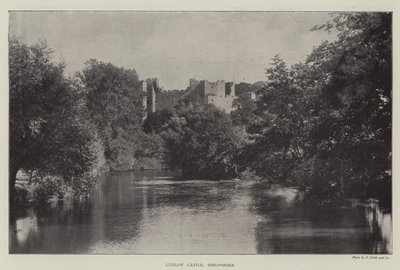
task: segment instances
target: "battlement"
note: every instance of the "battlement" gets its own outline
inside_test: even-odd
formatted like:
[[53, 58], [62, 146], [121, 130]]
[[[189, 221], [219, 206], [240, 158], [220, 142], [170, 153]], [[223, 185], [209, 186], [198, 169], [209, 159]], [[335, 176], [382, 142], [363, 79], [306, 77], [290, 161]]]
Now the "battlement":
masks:
[[189, 85], [186, 90], [187, 91], [179, 90], [165, 91], [160, 88], [158, 78], [148, 78], [143, 84], [142, 88], [146, 89], [147, 97], [146, 96], [147, 113], [159, 111], [165, 109], [173, 110], [180, 100], [185, 97], [189, 97], [203, 104], [212, 104], [224, 112], [229, 113], [233, 110], [233, 102], [236, 97], [235, 92], [235, 82], [225, 82], [224, 80], [220, 80], [213, 82], [206, 80], [197, 80], [193, 78], [189, 78]]
[[196, 87], [200, 84], [200, 81], [198, 81], [195, 79], [191, 78], [189, 81], [189, 84], [188, 91], [194, 91]]

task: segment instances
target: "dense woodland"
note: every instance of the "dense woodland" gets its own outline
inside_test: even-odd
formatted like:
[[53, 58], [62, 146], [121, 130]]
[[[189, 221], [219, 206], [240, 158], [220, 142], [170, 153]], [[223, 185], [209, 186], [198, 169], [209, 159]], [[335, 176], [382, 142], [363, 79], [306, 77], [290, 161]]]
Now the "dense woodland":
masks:
[[[182, 100], [172, 112], [166, 110], [148, 115], [144, 122], [143, 94], [136, 71], [95, 60], [89, 60], [82, 71], [71, 77], [64, 75], [65, 64], [53, 61], [52, 52], [43, 41], [29, 47], [14, 38], [9, 41], [9, 174], [10, 202], [14, 204], [28, 201], [43, 202], [53, 196], [85, 197], [94, 187], [100, 175], [110, 170], [118, 171], [150, 167], [167, 168], [182, 171], [182, 178], [211, 179], [254, 179], [294, 186], [305, 191], [309, 198], [326, 204], [344, 197], [374, 197], [391, 202], [392, 129], [392, 16], [388, 13], [343, 13], [334, 15], [331, 21], [315, 27], [311, 31], [334, 31], [338, 38], [332, 42], [325, 42], [314, 48], [305, 61], [289, 67], [277, 54], [266, 69], [265, 83], [241, 87], [234, 105], [236, 109], [229, 116], [211, 105], [204, 105], [192, 100]], [[17, 173], [20, 169], [30, 174], [29, 189], [16, 184]], [[256, 89], [259, 98], [255, 103], [245, 92]]]

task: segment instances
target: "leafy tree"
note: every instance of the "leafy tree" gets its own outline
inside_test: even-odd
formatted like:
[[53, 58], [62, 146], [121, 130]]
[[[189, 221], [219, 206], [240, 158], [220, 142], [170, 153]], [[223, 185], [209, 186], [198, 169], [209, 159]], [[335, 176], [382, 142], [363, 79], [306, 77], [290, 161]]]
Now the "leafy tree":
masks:
[[247, 146], [247, 150], [243, 152], [244, 156], [242, 159], [247, 161], [252, 168], [259, 174], [274, 182], [283, 182], [287, 181], [291, 172], [303, 157], [306, 137], [306, 124], [304, 112], [304, 105], [302, 101], [303, 97], [301, 91], [294, 86], [294, 75], [289, 70], [283, 60], [277, 54], [272, 60], [271, 66], [266, 71], [268, 80], [265, 86], [260, 92], [261, 96], [257, 103], [257, 107], [256, 111], [257, 119], [250, 124], [248, 131], [255, 142], [251, 145]]
[[365, 195], [372, 186], [382, 190], [380, 197], [390, 198], [391, 176], [391, 143], [392, 71], [392, 15], [388, 13], [340, 13], [332, 21], [315, 28], [327, 30], [334, 28], [338, 31], [338, 40], [334, 42], [323, 44], [310, 55], [308, 62], [317, 66], [326, 79], [321, 85], [321, 92], [328, 108], [320, 117], [320, 122], [314, 127], [313, 138], [318, 151], [318, 156], [327, 168], [335, 168], [338, 172], [336, 177], [330, 180], [350, 193], [356, 191]]
[[335, 16], [332, 21], [314, 28], [327, 30], [336, 29], [338, 33], [338, 40], [331, 42], [323, 42], [319, 47], [315, 48], [304, 63], [297, 64], [288, 69], [280, 57], [274, 57], [272, 66], [266, 70], [268, 81], [265, 87], [260, 91], [261, 95], [256, 112], [259, 117], [248, 129], [254, 140], [254, 144], [249, 145], [244, 153], [254, 153], [253, 158], [248, 161], [258, 173], [274, 181], [297, 181], [308, 190], [310, 194], [326, 201], [345, 195], [356, 196], [377, 196], [383, 199], [390, 199], [391, 189], [391, 139], [392, 71], [391, 55], [392, 51], [391, 13], [343, 13]]
[[86, 92], [87, 107], [90, 115], [96, 125], [105, 145], [105, 155], [107, 162], [111, 169], [116, 170], [122, 170], [131, 169], [135, 160], [134, 154], [140, 141], [141, 127], [140, 125], [143, 118], [144, 109], [142, 101], [143, 93], [140, 89], [138, 77], [136, 71], [117, 67], [109, 63], [105, 63], [95, 60], [91, 60], [86, 63], [85, 69], [81, 72], [80, 77], [83, 87]]
[[227, 115], [211, 105], [202, 106], [197, 104], [190, 103], [186, 106], [182, 101], [176, 108], [177, 115], [170, 119], [166, 128], [162, 135], [165, 141], [165, 162], [173, 169], [181, 169], [183, 177], [196, 177], [208, 179], [218, 179], [237, 176], [237, 168], [233, 161], [238, 150], [241, 146], [241, 139], [237, 132], [233, 129], [232, 123]]
[[163, 127], [167, 122], [173, 115], [172, 111], [167, 109], [163, 109], [163, 110], [148, 114], [148, 115], [143, 123], [143, 128], [146, 133], [150, 133], [152, 132], [159, 133], [163, 128]]
[[256, 108], [256, 106], [255, 101], [251, 99], [251, 96], [249, 92], [244, 92], [238, 96], [233, 102], [233, 107], [236, 109], [230, 113], [232, 120], [235, 125], [246, 125], [250, 123], [255, 119], [255, 115], [254, 112]]
[[252, 88], [252, 85], [249, 83], [242, 82], [240, 83], [235, 85], [235, 92], [236, 96], [239, 96], [244, 93], [250, 92]]
[[10, 200], [13, 199], [17, 171], [23, 169], [38, 170], [41, 175], [47, 174], [62, 177], [65, 182], [76, 187], [87, 184], [94, 179], [84, 178], [99, 169], [101, 165], [101, 156], [97, 150], [102, 147], [95, 132], [90, 129], [90, 123], [82, 113], [81, 99], [75, 83], [64, 76], [64, 65], [60, 63], [53, 63], [51, 57], [51, 51], [44, 42], [29, 46], [23, 44], [15, 39], [11, 39], [9, 45], [9, 147], [9, 178]]

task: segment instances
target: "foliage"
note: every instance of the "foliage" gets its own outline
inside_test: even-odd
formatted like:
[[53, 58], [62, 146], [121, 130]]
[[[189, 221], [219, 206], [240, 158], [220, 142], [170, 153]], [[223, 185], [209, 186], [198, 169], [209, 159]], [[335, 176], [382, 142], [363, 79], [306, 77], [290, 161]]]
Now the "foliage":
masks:
[[45, 43], [40, 43], [29, 47], [12, 38], [9, 44], [9, 86], [10, 90], [9, 101], [10, 111], [9, 115], [10, 119], [9, 123], [10, 127], [9, 139], [10, 143], [10, 188], [14, 187], [16, 172], [23, 166], [35, 167], [46, 155], [49, 149], [46, 139], [50, 139], [52, 130], [57, 126], [59, 120], [56, 116], [64, 117], [63, 110], [69, 111], [72, 106], [67, 82], [63, 76], [63, 64], [51, 64], [51, 52], [47, 47]]
[[235, 131], [229, 118], [226, 114], [211, 105], [203, 106], [191, 103], [185, 104], [182, 101], [176, 108], [177, 114], [168, 121], [168, 124], [162, 135], [165, 141], [165, 162], [172, 169], [181, 169], [183, 177], [196, 177], [210, 179], [232, 178], [238, 176], [237, 167], [233, 161], [238, 150], [242, 145], [241, 139]]
[[163, 110], [148, 114], [143, 124], [143, 130], [147, 133], [156, 132], [154, 133], [159, 133], [163, 128], [163, 127], [172, 116], [173, 116], [173, 112], [169, 110], [165, 109], [163, 109]]
[[234, 125], [246, 125], [254, 121], [256, 116], [255, 116], [254, 112], [256, 108], [256, 104], [255, 103], [251, 98], [251, 97], [250, 93], [246, 92], [245, 92], [241, 94], [233, 101], [233, 106], [235, 110], [231, 112], [231, 117]]
[[81, 97], [75, 82], [64, 77], [64, 65], [60, 63], [54, 63], [51, 58], [52, 52], [43, 42], [30, 46], [25, 45], [12, 38], [9, 44], [9, 83], [10, 95], [9, 99], [10, 109], [10, 130], [9, 134], [10, 156], [10, 174], [9, 179], [10, 197], [12, 201], [16, 175], [18, 169], [37, 170], [44, 174], [62, 178], [65, 183], [75, 188], [84, 184], [91, 184], [92, 179], [87, 179], [85, 175], [93, 175], [100, 171], [102, 155], [96, 148], [102, 148], [102, 144], [98, 139], [97, 134], [92, 128], [84, 113]]
[[146, 133], [143, 131], [139, 134], [140, 142], [138, 142], [137, 149], [134, 154], [135, 160], [134, 167], [132, 168], [141, 170], [144, 169], [162, 169], [163, 167], [162, 161], [163, 157], [164, 148], [163, 147], [163, 140], [160, 134], [152, 132], [153, 133]]
[[235, 84], [235, 95], [238, 96], [243, 95], [241, 94], [245, 93], [251, 92], [252, 85], [249, 83], [242, 82], [238, 84]]
[[[273, 181], [295, 181], [315, 196], [329, 201], [344, 195], [359, 196], [370, 195], [371, 185], [391, 185], [391, 108], [392, 104], [391, 13], [344, 13], [336, 15], [332, 21], [314, 28], [329, 30], [335, 28], [338, 32], [338, 39], [333, 42], [325, 42], [315, 49], [304, 63], [297, 64], [288, 69], [280, 58], [275, 56], [271, 67], [266, 70], [268, 81], [261, 93], [256, 112], [260, 119], [248, 128], [255, 142], [243, 153], [256, 153], [252, 166], [257, 172]], [[384, 195], [389, 199], [391, 191]]]
[[109, 63], [105, 63], [95, 60], [89, 60], [80, 75], [82, 86], [86, 94], [86, 101], [90, 117], [94, 122], [104, 142], [105, 150], [105, 157], [109, 167], [113, 170], [126, 170], [132, 168], [135, 159], [134, 154], [140, 141], [141, 129], [140, 125], [143, 118], [144, 109], [142, 99], [144, 94], [140, 90], [138, 77], [136, 71], [117, 67]]
[[69, 187], [65, 183], [61, 177], [56, 177], [48, 175], [43, 175], [37, 179], [33, 185], [31, 192], [31, 199], [33, 203], [38, 204], [47, 204], [48, 200], [55, 196], [63, 197], [69, 194]]
[[[373, 182], [380, 181], [382, 185], [390, 185], [391, 173], [391, 150], [392, 64], [392, 54], [391, 13], [344, 13], [337, 16], [330, 22], [318, 28], [327, 29], [336, 28], [339, 32], [337, 41], [330, 44], [323, 44], [310, 55], [308, 61], [320, 73], [326, 74], [327, 80], [321, 83], [321, 92], [327, 108], [320, 113], [319, 121], [315, 124], [311, 136], [316, 154], [326, 171], [336, 170], [336, 175], [329, 178], [337, 185], [341, 187], [341, 191], [350, 195], [367, 194], [369, 187]], [[387, 192], [385, 200], [390, 197], [391, 192]]]
[[249, 126], [248, 131], [255, 143], [246, 147], [242, 159], [247, 161], [249, 165], [259, 174], [265, 177], [272, 182], [280, 182], [287, 181], [291, 171], [304, 155], [304, 143], [306, 135], [306, 124], [305, 117], [302, 113], [304, 105], [302, 101], [302, 93], [292, 84], [294, 78], [287, 68], [283, 60], [278, 55], [273, 58], [272, 66], [266, 70], [268, 81], [264, 88], [260, 92], [261, 96], [257, 104], [256, 114], [258, 118]]

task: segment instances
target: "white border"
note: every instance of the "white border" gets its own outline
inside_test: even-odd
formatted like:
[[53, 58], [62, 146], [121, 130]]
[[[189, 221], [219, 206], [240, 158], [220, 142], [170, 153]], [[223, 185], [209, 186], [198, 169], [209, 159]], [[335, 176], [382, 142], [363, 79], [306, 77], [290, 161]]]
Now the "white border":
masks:
[[[263, 0], [249, 0], [245, 1], [231, 0], [204, 0], [200, 1], [188, 0], [182, 1], [174, 0], [170, 1], [140, 0], [133, 1], [123, 0], [100, 1], [90, 0], [86, 1], [72, 0], [66, 1], [44, 0], [10, 0], [6, 3], [0, 3], [0, 58], [1, 62], [0, 75], [1, 80], [0, 103], [0, 121], [1, 125], [0, 140], [0, 177], [1, 181], [0, 196], [0, 219], [1, 223], [0, 238], [0, 269], [28, 269], [32, 270], [39, 269], [100, 269], [172, 269], [231, 269], [236, 270], [247, 269], [251, 270], [299, 269], [383, 269], [387, 270], [400, 269], [398, 235], [396, 228], [400, 228], [398, 220], [399, 208], [399, 186], [397, 182], [399, 175], [399, 168], [395, 165], [399, 159], [398, 154], [399, 144], [397, 140], [399, 133], [399, 111], [396, 105], [400, 104], [398, 93], [399, 85], [399, 56], [396, 49], [399, 48], [399, 4], [394, 0], [380, 0], [376, 1], [366, 0], [309, 0], [297, 1], [281, 0], [277, 1]], [[159, 10], [250, 11], [393, 11], [393, 37], [394, 83], [393, 94], [394, 101], [393, 116], [393, 147], [394, 151], [393, 160], [393, 231], [393, 253], [388, 260], [358, 260], [352, 259], [352, 255], [223, 255], [184, 255], [67, 255], [8, 255], [8, 248], [8, 123], [8, 10]], [[166, 267], [165, 264], [172, 262], [195, 263], [234, 263], [236, 268], [202, 268], [188, 267], [178, 268]]]

